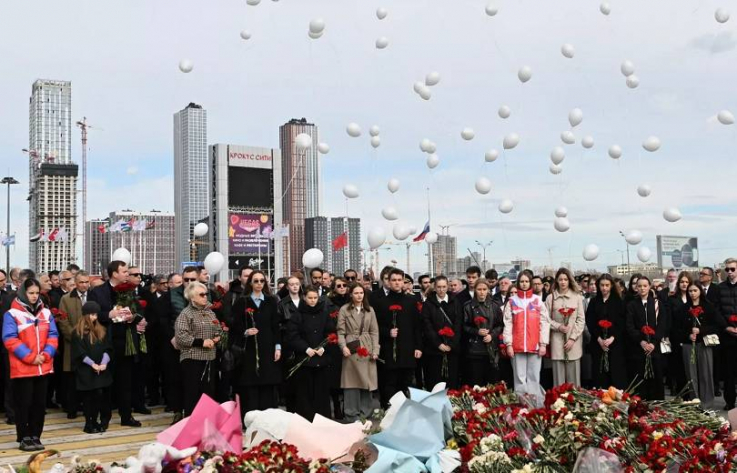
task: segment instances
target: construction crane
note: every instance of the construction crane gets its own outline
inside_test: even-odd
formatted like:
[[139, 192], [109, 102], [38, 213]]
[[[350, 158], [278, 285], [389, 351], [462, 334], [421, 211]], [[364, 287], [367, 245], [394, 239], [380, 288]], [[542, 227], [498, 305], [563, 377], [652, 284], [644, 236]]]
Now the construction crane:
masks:
[[88, 129], [93, 129], [103, 131], [102, 129], [94, 127], [88, 124], [85, 116], [81, 121], [76, 121], [76, 126], [81, 129], [82, 151], [82, 218], [83, 222], [82, 227], [83, 249], [82, 253], [83, 257], [83, 267], [86, 267], [86, 262], [84, 258], [86, 257], [86, 235], [84, 229], [87, 219], [87, 153]]

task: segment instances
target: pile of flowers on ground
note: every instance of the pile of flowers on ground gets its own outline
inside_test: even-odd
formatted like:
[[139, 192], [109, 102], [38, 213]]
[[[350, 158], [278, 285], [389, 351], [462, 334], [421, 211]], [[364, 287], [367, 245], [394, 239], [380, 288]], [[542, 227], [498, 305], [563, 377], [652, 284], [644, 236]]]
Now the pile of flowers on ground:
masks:
[[638, 397], [613, 388], [606, 390], [586, 390], [565, 384], [547, 392], [543, 409], [529, 407], [503, 384], [493, 386], [468, 388], [448, 393], [454, 411], [453, 428], [462, 457], [464, 471], [484, 473], [511, 472], [571, 472], [580, 454], [606, 461], [619, 460], [615, 470], [599, 469], [593, 471], [656, 472], [668, 471], [691, 472], [725, 472], [737, 470], [737, 435], [731, 433], [728, 422], [712, 412], [704, 412], [696, 402], [670, 401], [646, 402]]

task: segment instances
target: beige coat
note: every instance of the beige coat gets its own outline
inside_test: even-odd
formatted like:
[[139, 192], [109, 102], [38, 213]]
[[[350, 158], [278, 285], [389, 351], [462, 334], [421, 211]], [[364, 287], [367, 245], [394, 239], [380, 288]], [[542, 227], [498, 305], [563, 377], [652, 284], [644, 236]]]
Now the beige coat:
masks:
[[[357, 311], [352, 305], [348, 304], [342, 307], [339, 312], [337, 326], [338, 342], [341, 352], [348, 342], [359, 340], [362, 347], [366, 347], [370, 354], [368, 358], [361, 358], [355, 353], [343, 358], [341, 376], [341, 389], [362, 389], [372, 391], [378, 389], [377, 374], [377, 362], [372, 360], [371, 356], [378, 355], [380, 351], [379, 340], [379, 328], [373, 309]], [[364, 319], [363, 330], [359, 335], [362, 317]]]
[[[585, 314], [583, 306], [583, 298], [581, 294], [569, 290], [566, 294], [560, 294], [556, 291], [546, 299], [546, 304], [550, 316], [551, 324], [550, 344], [549, 348], [551, 355], [551, 359], [561, 361], [565, 359], [564, 346], [566, 338], [575, 340], [573, 347], [568, 353], [568, 360], [573, 361], [580, 359], [583, 354], [583, 334], [585, 327]], [[563, 308], [571, 308], [576, 310], [567, 319], [558, 311]], [[567, 324], [570, 328], [569, 333], [566, 335], [558, 330], [563, 324]]]
[[61, 320], [57, 318], [56, 322], [58, 329], [61, 333], [64, 340], [63, 363], [63, 372], [72, 372], [71, 363], [72, 337], [75, 328], [78, 322], [82, 317], [82, 302], [76, 289], [74, 289], [60, 298], [59, 310], [65, 312], [68, 316], [66, 320]]

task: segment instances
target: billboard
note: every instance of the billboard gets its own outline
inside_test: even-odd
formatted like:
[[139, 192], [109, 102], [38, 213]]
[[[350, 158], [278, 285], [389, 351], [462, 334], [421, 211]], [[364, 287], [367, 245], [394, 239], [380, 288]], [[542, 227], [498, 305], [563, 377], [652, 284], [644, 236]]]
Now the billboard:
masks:
[[227, 149], [228, 157], [228, 166], [233, 167], [257, 168], [264, 169], [272, 169], [273, 165], [273, 150], [269, 148], [251, 147], [235, 145], [228, 145]]
[[229, 212], [228, 230], [229, 252], [230, 255], [258, 255], [259, 253], [266, 255], [272, 247], [269, 238], [273, 230], [273, 217], [269, 214], [255, 214], [251, 213]]
[[697, 237], [669, 236], [657, 235], [656, 240], [657, 244], [658, 264], [661, 268], [670, 268], [681, 269], [698, 268], [699, 264], [698, 245]]

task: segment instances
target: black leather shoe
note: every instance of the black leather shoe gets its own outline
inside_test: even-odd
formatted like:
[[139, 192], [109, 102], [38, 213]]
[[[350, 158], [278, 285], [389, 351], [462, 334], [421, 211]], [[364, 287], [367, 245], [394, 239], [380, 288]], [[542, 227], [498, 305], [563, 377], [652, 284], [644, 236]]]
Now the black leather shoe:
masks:
[[136, 427], [141, 427], [142, 424], [134, 418], [133, 417], [129, 417], [128, 419], [121, 420], [121, 426]]
[[36, 451], [36, 447], [30, 437], [24, 437], [19, 444], [19, 450], [27, 452]]
[[94, 422], [87, 422], [82, 430], [86, 433], [91, 434], [100, 433], [101, 431], [98, 425]]
[[108, 430], [109, 424], [109, 420], [107, 421], [103, 421], [97, 425], [100, 432], [105, 432]]
[[32, 437], [31, 440], [34, 446], [36, 451], [41, 451], [45, 449], [44, 445], [41, 442], [39, 437]]
[[78, 416], [77, 412], [68, 412], [67, 415], [67, 419], [76, 419]]
[[151, 410], [144, 406], [145, 407], [135, 408], [133, 412], [144, 415], [149, 415], [153, 412]]

